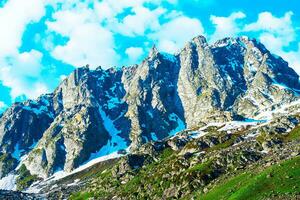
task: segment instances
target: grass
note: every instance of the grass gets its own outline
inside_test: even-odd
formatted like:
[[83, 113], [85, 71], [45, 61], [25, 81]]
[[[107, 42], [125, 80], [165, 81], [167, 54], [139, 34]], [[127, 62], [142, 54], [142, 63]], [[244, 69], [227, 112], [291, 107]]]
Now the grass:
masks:
[[295, 127], [286, 137], [285, 135], [284, 141], [287, 142], [295, 140], [300, 140], [300, 126]]
[[268, 135], [264, 132], [261, 133], [256, 137], [257, 143], [258, 141], [261, 145], [265, 140], [266, 142], [267, 136]]
[[[161, 179], [161, 174], [157, 175], [157, 170], [156, 166], [164, 163], [170, 160], [174, 153], [171, 148], [165, 148], [159, 156], [161, 162], [154, 162], [150, 164], [145, 165], [145, 168], [140, 169], [130, 181], [123, 185], [114, 177], [112, 175], [112, 166], [116, 164], [118, 160], [106, 164], [106, 165], [98, 167], [94, 169], [91, 169], [83, 174], [77, 174], [76, 177], [77, 179], [80, 175], [80, 178], [97, 178], [101, 184], [106, 186], [110, 185], [116, 188], [115, 192], [122, 196], [126, 196], [132, 194], [135, 196], [139, 196], [136, 190], [138, 186], [144, 183], [150, 184], [156, 189], [154, 190], [159, 190], [159, 183]], [[110, 197], [113, 194], [107, 194], [100, 186], [91, 190], [94, 192], [86, 191], [76, 192], [71, 195], [68, 199], [75, 200], [84, 200], [93, 197], [97, 199], [106, 198]], [[151, 178], [148, 177], [150, 171]], [[70, 178], [74, 180], [74, 177]], [[102, 170], [107, 169], [104, 171]]]
[[236, 137], [234, 137], [222, 143], [220, 143], [209, 148], [207, 148], [208, 153], [209, 152], [218, 150], [227, 148], [233, 145], [234, 141], [235, 141]]
[[2, 163], [2, 172], [3, 174], [1, 175], [4, 175], [14, 168], [17, 164], [17, 160], [14, 158], [9, 154], [4, 153], [0, 153], [0, 163]]
[[173, 150], [171, 148], [167, 148], [165, 149], [164, 149], [160, 156], [160, 159], [165, 159], [169, 157], [173, 154]]
[[168, 172], [168, 168], [161, 168], [161, 166], [168, 166], [169, 168], [169, 162], [173, 160], [174, 151], [170, 148], [167, 148], [163, 150], [163, 151], [160, 155], [160, 161], [158, 162], [154, 162], [145, 166], [145, 168], [143, 168], [136, 174], [134, 178], [130, 180], [127, 184], [123, 185], [119, 188], [120, 192], [125, 196], [130, 193], [134, 194], [136, 193], [136, 189], [139, 185], [143, 184], [147, 185], [151, 185], [153, 190], [155, 190], [157, 194], [162, 195], [164, 188], [168, 187], [171, 184], [168, 182], [164, 182], [164, 186], [160, 186], [160, 182], [162, 181], [162, 175], [166, 173], [167, 170]]
[[[166, 148], [158, 155], [158, 160], [144, 165], [143, 167], [130, 173], [133, 177], [129, 179], [127, 183], [122, 183], [112, 175], [111, 167], [117, 163], [117, 161], [100, 168], [108, 170], [99, 170], [99, 167], [85, 173], [75, 175], [85, 179], [96, 178], [100, 186], [94, 185], [86, 188], [82, 192], [73, 193], [70, 199], [83, 200], [92, 197], [97, 199], [110, 198], [115, 195], [126, 198], [141, 199], [162, 198], [165, 190], [169, 188], [173, 185], [179, 185], [184, 182], [191, 184], [198, 184], [198, 179], [207, 184], [215, 174], [213, 173], [214, 159], [209, 159], [205, 162], [199, 163], [192, 167], [186, 167], [181, 163], [176, 151], [174, 151], [170, 148]], [[289, 197], [300, 194], [300, 158], [298, 157], [264, 169], [258, 168], [252, 171], [246, 171], [242, 173], [238, 172], [234, 177], [225, 179], [220, 182], [206, 194], [199, 193], [193, 193], [203, 187], [198, 185], [190, 191], [199, 199], [209, 200], [218, 199], [256, 199], [271, 198], [276, 195]], [[210, 152], [217, 151], [221, 149], [227, 148], [232, 145], [238, 136], [243, 134], [243, 130], [232, 135], [231, 138], [210, 148], [206, 148], [205, 151]], [[299, 138], [300, 132], [300, 127], [291, 131], [289, 135], [283, 136], [288, 141]], [[268, 135], [264, 133], [256, 139], [261, 143], [267, 139]], [[115, 188], [114, 195], [102, 186]], [[197, 144], [192, 142], [187, 144], [192, 146]], [[238, 162], [240, 158], [238, 153], [236, 160]]]
[[93, 197], [95, 196], [91, 193], [87, 192], [78, 192], [74, 194], [73, 194], [68, 198], [71, 200], [87, 200], [92, 197]]
[[32, 183], [38, 180], [38, 177], [35, 175], [31, 175], [30, 173], [27, 169], [25, 165], [23, 164], [18, 171], [19, 176], [18, 177], [16, 181], [17, 186], [17, 190], [21, 190], [20, 191], [25, 189], [29, 187]]
[[292, 159], [282, 162], [281, 164], [277, 164], [261, 171], [249, 171], [224, 181], [220, 183], [206, 194], [200, 194], [197, 198], [203, 200], [226, 199], [230, 200], [238, 199], [253, 200], [276, 196], [285, 196], [300, 195], [300, 157], [296, 157]]
[[205, 173], [207, 173], [211, 171], [212, 160], [209, 160], [203, 163], [198, 164], [186, 170], [186, 172], [202, 171], [200, 172]]
[[261, 144], [265, 141], [270, 138], [277, 138], [283, 141], [284, 142], [299, 141], [300, 139], [300, 126], [298, 126], [296, 127], [286, 135], [282, 135], [270, 136], [266, 134], [268, 133], [263, 132], [258, 136], [256, 138], [257, 141]]

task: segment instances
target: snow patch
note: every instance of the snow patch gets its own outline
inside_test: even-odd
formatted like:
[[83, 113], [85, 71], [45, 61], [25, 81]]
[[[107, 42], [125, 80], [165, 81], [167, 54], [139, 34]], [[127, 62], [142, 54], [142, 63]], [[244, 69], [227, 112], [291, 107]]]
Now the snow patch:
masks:
[[259, 104], [255, 98], [251, 95], [249, 96], [245, 97], [253, 103], [253, 105], [254, 105], [258, 107], [259, 107]]
[[80, 180], [81, 179], [75, 179], [73, 182], [67, 185], [69, 188], [69, 186], [73, 186], [77, 185]]
[[153, 141], [157, 141], [158, 139], [155, 133], [153, 132], [149, 133], [151, 134], [151, 137]]
[[154, 118], [153, 115], [152, 111], [149, 111], [148, 109], [147, 114], [152, 118]]
[[34, 141], [32, 145], [28, 147], [30, 148], [28, 149], [34, 149], [36, 146], [37, 144], [38, 143]]
[[111, 97], [108, 102], [108, 106], [107, 104], [108, 108], [108, 109], [112, 109], [118, 106], [116, 105], [122, 103], [117, 97]]
[[205, 126], [199, 129], [201, 131], [205, 130], [209, 127], [214, 127], [212, 126], [216, 127], [220, 127], [224, 125], [224, 123], [214, 122], [210, 123], [209, 123]]
[[110, 141], [109, 139], [106, 145], [101, 148], [98, 152], [94, 153], [91, 154], [89, 160], [86, 162], [88, 162], [96, 158], [98, 158], [116, 152], [120, 150], [124, 150], [128, 147], [125, 140], [118, 135], [121, 131], [117, 130], [117, 129], [114, 124], [114, 121], [109, 118], [103, 110], [101, 106], [99, 106], [99, 112], [103, 121], [105, 129], [108, 131], [111, 137]]
[[142, 136], [146, 143], [148, 143], [149, 140], [148, 139], [146, 136]]
[[15, 191], [17, 189], [16, 182], [17, 175], [11, 174], [7, 175], [7, 176], [2, 178], [0, 181], [0, 189], [5, 190], [13, 190]]
[[186, 129], [186, 125], [185, 124], [175, 113], [171, 113], [169, 116], [169, 120], [172, 121], [177, 122], [177, 127], [174, 129], [170, 131], [169, 136], [173, 136], [177, 133]]
[[256, 72], [257, 70], [254, 66], [254, 61], [252, 60], [248, 60], [247, 65], [250, 71], [252, 72]]
[[199, 130], [197, 131], [193, 131], [189, 132], [189, 136], [195, 139], [205, 136], [208, 132], [204, 132], [204, 131]]
[[251, 133], [245, 136], [244, 139], [247, 139], [245, 140], [256, 137], [258, 134], [258, 132], [255, 132]]
[[22, 152], [24, 152], [24, 150], [23, 149], [19, 149], [19, 143], [17, 143], [14, 149], [14, 152], [12, 153], [12, 157], [18, 160], [19, 162], [21, 159]]
[[114, 92], [117, 86], [115, 83], [110, 89], [113, 93]]
[[[40, 191], [43, 187], [48, 185], [55, 181], [66, 177], [84, 170], [96, 164], [104, 161], [113, 159], [121, 157], [125, 155], [126, 154], [120, 154], [117, 152], [115, 152], [105, 156], [99, 157], [88, 162], [82, 165], [71, 172], [59, 171], [55, 173], [50, 177], [42, 181], [40, 181], [33, 183], [31, 187], [26, 190], [26, 192], [31, 193], [39, 193]], [[129, 152], [129, 146], [126, 150], [126, 152]]]
[[257, 125], [260, 121], [255, 120], [251, 121], [234, 121], [226, 123], [224, 124], [226, 125], [217, 131], [229, 131], [234, 129], [238, 129], [245, 128], [247, 126], [253, 126]]
[[[84, 170], [100, 162], [117, 158], [124, 156], [124, 154], [120, 154], [117, 152], [115, 152], [108, 155], [102, 156], [92, 160], [82, 165], [71, 172], [68, 173], [64, 171], [61, 171], [57, 172], [47, 179], [48, 180], [57, 180], [73, 174]], [[130, 149], [126, 149], [127, 153], [129, 150]]]
[[[279, 108], [276, 109], [271, 111], [263, 111], [253, 119], [257, 120], [261, 120], [270, 121], [273, 117], [274, 114], [285, 114], [285, 113], [290, 115], [293, 114], [286, 110], [290, 107], [294, 106], [298, 104], [300, 104], [300, 99], [295, 101], [294, 101], [289, 104], [285, 104]], [[297, 110], [296, 111], [297, 113]]]

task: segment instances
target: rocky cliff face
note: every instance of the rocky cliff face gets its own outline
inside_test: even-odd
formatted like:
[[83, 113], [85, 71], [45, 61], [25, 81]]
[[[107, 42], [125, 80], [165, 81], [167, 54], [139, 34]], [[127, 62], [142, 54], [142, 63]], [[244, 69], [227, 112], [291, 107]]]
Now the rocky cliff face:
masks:
[[53, 93], [42, 96], [36, 100], [29, 100], [23, 103], [16, 103], [3, 114], [0, 120], [0, 176], [4, 177], [19, 165], [24, 164], [31, 174], [36, 175], [41, 178], [45, 178], [58, 171], [71, 171], [89, 160], [115, 152], [123, 152], [128, 149], [135, 150], [145, 142], [158, 140], [171, 136], [184, 129], [196, 127], [205, 122], [220, 122], [245, 119], [264, 119], [261, 114], [271, 111], [284, 104], [297, 99], [300, 91], [299, 76], [288, 65], [283, 59], [272, 54], [260, 43], [245, 37], [235, 38], [225, 38], [212, 45], [208, 44], [204, 37], [200, 36], [190, 41], [178, 54], [172, 55], [161, 53], [154, 47], [147, 58], [139, 65], [117, 69], [102, 69], [90, 70], [86, 67], [77, 69], [57, 87]]

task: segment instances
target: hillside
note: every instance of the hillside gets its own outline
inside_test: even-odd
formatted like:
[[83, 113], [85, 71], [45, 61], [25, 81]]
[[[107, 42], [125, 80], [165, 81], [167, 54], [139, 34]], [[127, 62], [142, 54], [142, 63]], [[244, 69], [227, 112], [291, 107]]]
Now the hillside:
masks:
[[183, 47], [179, 53], [172, 55], [160, 52], [154, 46], [146, 58], [138, 65], [104, 70], [99, 66], [95, 71], [86, 67], [78, 68], [57, 87], [53, 93], [42, 95], [38, 99], [15, 103], [2, 114], [0, 120], [0, 189], [25, 191], [53, 199], [65, 198], [78, 199], [93, 197], [100, 199], [143, 199], [196, 198], [213, 199], [217, 196], [224, 199], [246, 199], [250, 193], [257, 192], [249, 199], [279, 198], [299, 198], [299, 128], [300, 86], [298, 74], [281, 58], [268, 51], [263, 44], [247, 37], [225, 38], [210, 45], [202, 35], [194, 38]]

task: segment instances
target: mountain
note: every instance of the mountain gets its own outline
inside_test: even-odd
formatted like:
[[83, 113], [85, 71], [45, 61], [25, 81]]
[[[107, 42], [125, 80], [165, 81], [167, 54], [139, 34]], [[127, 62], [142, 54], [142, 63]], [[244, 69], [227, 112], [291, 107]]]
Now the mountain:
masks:
[[[211, 45], [206, 40], [203, 36], [198, 36], [189, 41], [180, 52], [174, 55], [159, 52], [154, 46], [141, 64], [118, 69], [112, 68], [105, 70], [99, 67], [93, 71], [86, 67], [76, 69], [72, 74], [60, 83], [53, 93], [43, 95], [36, 99], [14, 104], [3, 113], [0, 120], [0, 177], [17, 183], [17, 189], [22, 190], [38, 180], [45, 180], [54, 174], [69, 173], [103, 156], [113, 155], [120, 157], [139, 151], [147, 145], [157, 141], [165, 141], [185, 130], [196, 130], [210, 123], [228, 123], [234, 121], [265, 123], [272, 121], [275, 111], [298, 100], [300, 92], [299, 76], [284, 60], [268, 51], [265, 46], [254, 39], [243, 37], [222, 39]], [[286, 119], [291, 124], [296, 119]], [[16, 189], [13, 183], [12, 189]]]

